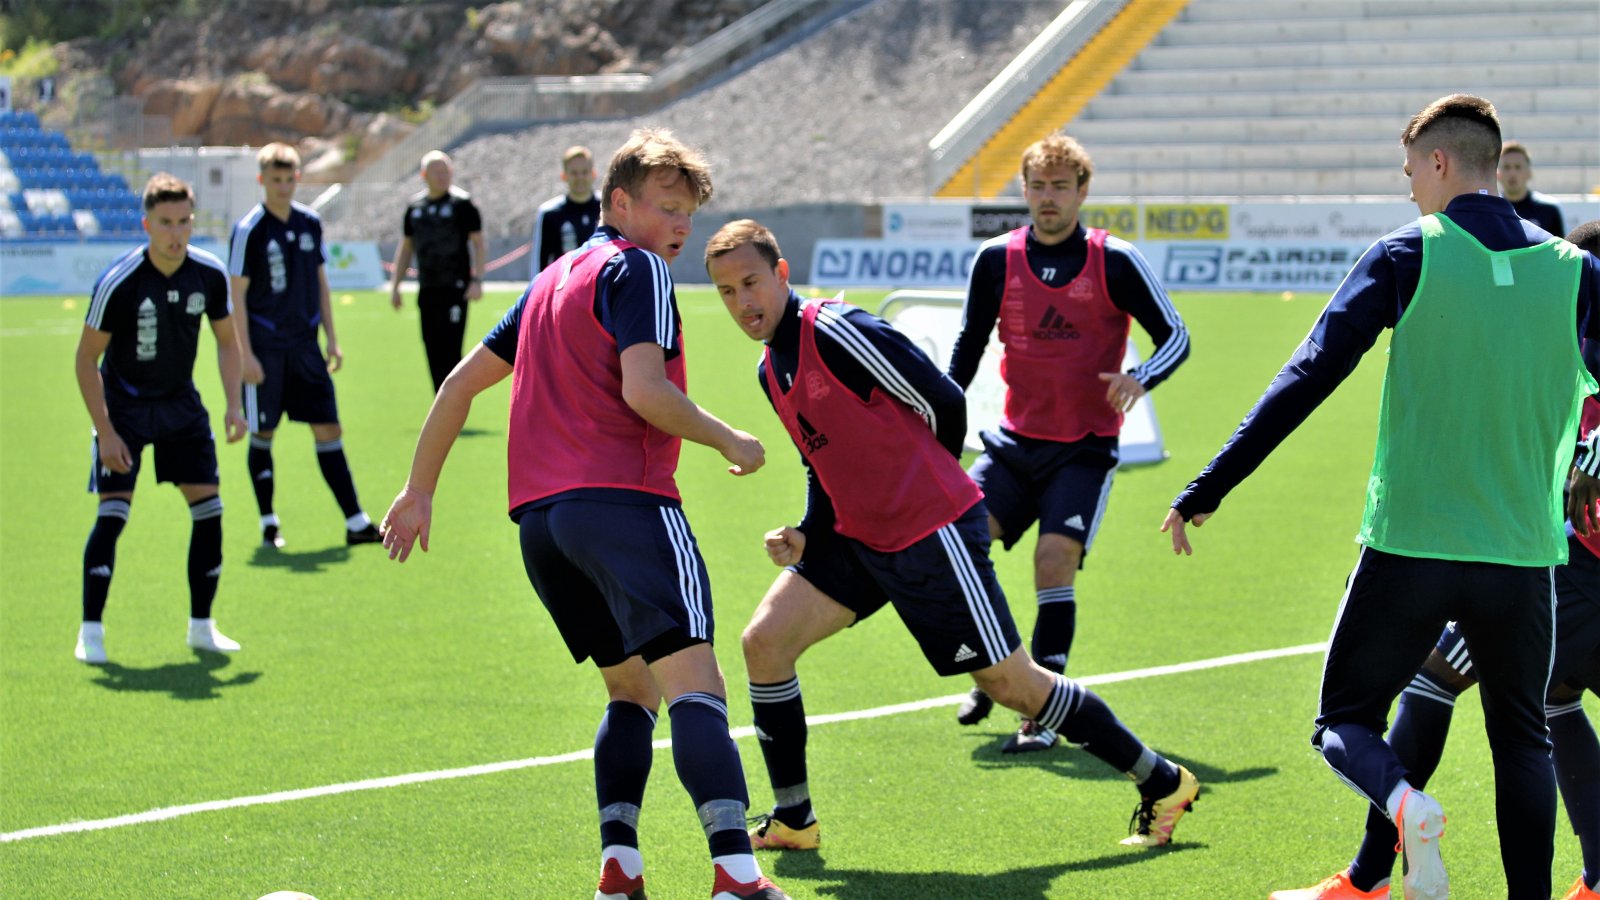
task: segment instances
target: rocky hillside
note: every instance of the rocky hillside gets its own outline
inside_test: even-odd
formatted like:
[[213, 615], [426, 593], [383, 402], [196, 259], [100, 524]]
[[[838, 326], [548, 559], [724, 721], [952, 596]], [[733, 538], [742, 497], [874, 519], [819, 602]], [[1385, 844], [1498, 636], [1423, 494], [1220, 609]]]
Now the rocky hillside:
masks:
[[111, 39], [85, 38], [58, 46], [65, 82], [101, 73], [111, 78], [118, 93], [143, 98], [146, 114], [171, 117], [173, 136], [206, 144], [258, 145], [275, 139], [298, 143], [316, 180], [337, 180], [402, 137], [430, 107], [444, 103], [472, 81], [483, 76], [558, 75], [653, 71], [685, 48], [759, 6], [764, 0], [517, 0], [477, 7], [469, 0], [270, 0], [221, 0], [195, 18], [175, 14]]

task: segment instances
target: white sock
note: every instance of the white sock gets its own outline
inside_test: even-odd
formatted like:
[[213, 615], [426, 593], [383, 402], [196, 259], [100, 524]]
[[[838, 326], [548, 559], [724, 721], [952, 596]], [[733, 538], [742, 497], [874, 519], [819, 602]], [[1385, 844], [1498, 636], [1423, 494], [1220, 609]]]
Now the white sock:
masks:
[[356, 514], [348, 518], [346, 522], [347, 530], [354, 532], [363, 530], [372, 524], [368, 515], [365, 511], [361, 511]]
[[80, 635], [87, 637], [103, 637], [104, 626], [103, 622], [93, 621], [83, 621], [80, 627]]
[[263, 529], [269, 526], [280, 526], [280, 522], [278, 517], [275, 513], [260, 516], [260, 524]]
[[752, 853], [718, 856], [712, 859], [713, 864], [721, 866], [731, 877], [742, 884], [746, 884], [756, 881], [761, 878], [761, 870]]
[[642, 873], [643, 865], [642, 856], [638, 848], [621, 845], [610, 845], [603, 849], [601, 859], [601, 866], [603, 870], [608, 859], [616, 859], [625, 875], [629, 878], [639, 877]]
[[1415, 789], [1403, 778], [1384, 802], [1386, 811], [1392, 822], [1399, 822], [1401, 807], [1406, 793]]

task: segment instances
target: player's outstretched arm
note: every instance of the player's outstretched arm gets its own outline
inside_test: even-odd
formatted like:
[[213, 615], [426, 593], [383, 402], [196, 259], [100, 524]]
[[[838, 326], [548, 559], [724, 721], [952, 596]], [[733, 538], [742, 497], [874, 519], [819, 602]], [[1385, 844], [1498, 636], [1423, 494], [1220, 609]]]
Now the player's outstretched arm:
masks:
[[131, 470], [132, 458], [126, 446], [111, 424], [105, 398], [103, 381], [98, 366], [98, 361], [109, 345], [111, 334], [85, 324], [75, 356], [75, 373], [82, 397], [95, 427], [102, 465], [119, 475]]
[[242, 371], [242, 353], [233, 316], [211, 321], [211, 325], [217, 346], [219, 372], [226, 399], [226, 408], [224, 420], [226, 441], [233, 444], [249, 433], [249, 424], [243, 416], [241, 393]]
[[469, 414], [473, 401], [478, 394], [511, 374], [512, 366], [480, 343], [453, 370], [439, 390], [420, 433], [407, 483], [384, 516], [380, 526], [390, 558], [403, 562], [409, 557], [413, 544], [419, 540], [424, 553], [430, 549], [431, 505], [443, 465]]
[[[1193, 550], [1185, 531], [1185, 524], [1182, 514], [1175, 509], [1169, 509], [1165, 519], [1160, 529], [1164, 533], [1170, 532], [1173, 550], [1176, 555], [1192, 555]], [[1197, 528], [1201, 526], [1213, 514], [1209, 513], [1200, 513], [1194, 515], [1190, 520], [1190, 524]]]
[[752, 435], [731, 427], [694, 403], [666, 377], [664, 348], [654, 343], [638, 343], [625, 348], [620, 355], [623, 379], [622, 394], [627, 405], [653, 426], [668, 433], [718, 450], [730, 464], [729, 473], [746, 476], [764, 465], [764, 449], [760, 441]]

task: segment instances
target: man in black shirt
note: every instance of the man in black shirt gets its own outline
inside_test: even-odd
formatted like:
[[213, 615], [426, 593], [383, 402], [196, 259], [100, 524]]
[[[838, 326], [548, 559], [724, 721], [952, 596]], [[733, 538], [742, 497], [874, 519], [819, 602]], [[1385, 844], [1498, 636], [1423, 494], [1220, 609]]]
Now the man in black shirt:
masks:
[[1535, 223], [1553, 236], [1559, 237], [1565, 234], [1563, 219], [1559, 206], [1547, 197], [1531, 190], [1528, 183], [1531, 179], [1531, 158], [1525, 145], [1517, 141], [1506, 141], [1502, 148], [1497, 175], [1503, 197], [1511, 203], [1518, 216], [1525, 220]]
[[530, 278], [536, 276], [552, 262], [586, 242], [598, 225], [600, 214], [600, 200], [594, 189], [595, 173], [592, 153], [584, 146], [573, 146], [564, 152], [562, 160], [562, 179], [567, 185], [566, 193], [551, 199], [540, 206], [533, 230]]
[[102, 618], [114, 566], [117, 541], [127, 520], [145, 445], [153, 445], [157, 480], [175, 483], [188, 503], [193, 523], [188, 562], [191, 613], [187, 645], [212, 652], [239, 650], [239, 644], [218, 632], [210, 615], [222, 564], [221, 503], [218, 492], [219, 475], [210, 420], [192, 380], [202, 315], [211, 321], [226, 400], [225, 426], [228, 443], [241, 440], [250, 428], [243, 415], [241, 395], [242, 354], [235, 329], [227, 269], [220, 259], [188, 244], [193, 227], [194, 196], [187, 183], [163, 172], [151, 178], [143, 193], [144, 225], [149, 242], [117, 259], [96, 282], [74, 364], [81, 393], [95, 427], [95, 457], [88, 488], [100, 496], [98, 517], [85, 548], [82, 622], [75, 651], [76, 659], [93, 665], [107, 662]]
[[391, 286], [391, 305], [398, 311], [402, 306], [400, 286], [415, 251], [419, 286], [418, 301], [422, 335], [435, 393], [462, 357], [468, 302], [482, 298], [482, 274], [486, 255], [480, 214], [466, 192], [452, 185], [453, 172], [449, 157], [441, 151], [431, 151], [421, 159], [421, 176], [428, 188], [410, 199], [404, 216], [402, 241], [396, 251]]

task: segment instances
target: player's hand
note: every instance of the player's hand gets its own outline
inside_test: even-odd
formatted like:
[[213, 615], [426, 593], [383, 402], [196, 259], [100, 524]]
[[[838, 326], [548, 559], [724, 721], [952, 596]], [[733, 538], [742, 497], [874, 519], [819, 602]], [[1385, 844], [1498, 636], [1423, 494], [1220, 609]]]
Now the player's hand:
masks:
[[481, 279], [473, 279], [469, 283], [465, 296], [468, 301], [478, 301], [483, 295], [483, 283]]
[[764, 466], [764, 447], [759, 439], [748, 433], [733, 429], [734, 441], [719, 450], [730, 464], [728, 471], [735, 476], [749, 475]]
[[344, 357], [341, 349], [336, 340], [328, 340], [326, 347], [326, 365], [329, 373], [335, 373], [341, 369]]
[[394, 285], [391, 289], [390, 302], [393, 309], [397, 311], [401, 310], [403, 306], [401, 291], [399, 285]]
[[264, 382], [264, 371], [259, 359], [253, 352], [244, 355], [242, 362], [242, 381], [247, 384], [258, 385]]
[[239, 408], [229, 408], [225, 414], [224, 421], [226, 442], [231, 444], [243, 439], [250, 432], [250, 427]]
[[126, 474], [132, 470], [132, 456], [126, 444], [114, 430], [96, 434], [101, 465], [112, 472], [119, 474]]
[[1101, 373], [1097, 377], [1102, 381], [1108, 383], [1106, 402], [1121, 413], [1127, 413], [1146, 392], [1144, 387], [1134, 376], [1124, 373]]
[[[1175, 554], [1192, 555], [1193, 549], [1186, 535], [1184, 518], [1176, 509], [1169, 509], [1165, 519], [1160, 528], [1161, 532], [1165, 533], [1170, 531], [1173, 550]], [[1192, 516], [1189, 523], [1198, 529], [1213, 513], [1199, 513]]]
[[1567, 516], [1576, 532], [1580, 535], [1586, 536], [1600, 532], [1600, 512], [1596, 505], [1600, 498], [1600, 479], [1588, 475], [1575, 468], [1569, 486], [1566, 507]]
[[383, 535], [383, 544], [388, 551], [389, 558], [403, 563], [409, 557], [414, 543], [420, 541], [421, 550], [428, 553], [431, 524], [431, 495], [414, 490], [407, 485], [397, 496], [383, 518], [379, 527]]
[[798, 563], [802, 557], [806, 541], [804, 533], [792, 527], [786, 526], [768, 532], [765, 536], [765, 549], [772, 562], [779, 567], [784, 567]]

